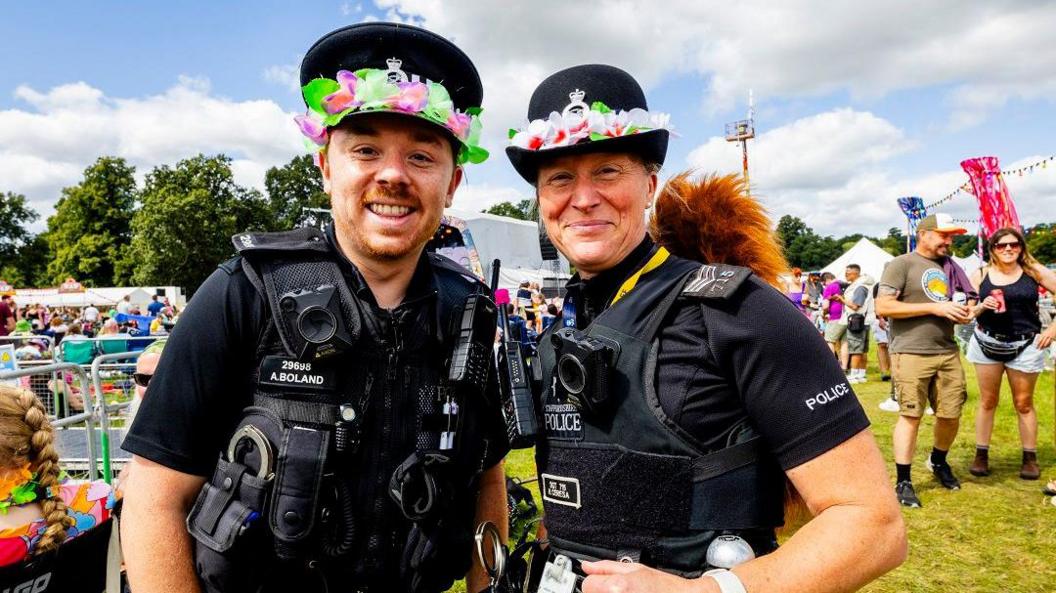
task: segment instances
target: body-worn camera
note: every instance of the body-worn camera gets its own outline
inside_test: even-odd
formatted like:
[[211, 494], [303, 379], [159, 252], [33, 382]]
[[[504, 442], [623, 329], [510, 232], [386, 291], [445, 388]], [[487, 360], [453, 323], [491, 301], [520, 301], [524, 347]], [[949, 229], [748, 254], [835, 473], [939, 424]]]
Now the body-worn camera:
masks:
[[611, 372], [619, 351], [619, 345], [614, 341], [595, 336], [590, 336], [572, 328], [562, 328], [551, 336], [557, 359], [556, 372], [559, 384], [570, 402], [582, 411], [589, 413], [597, 413], [603, 410], [609, 398]]
[[[349, 349], [354, 341], [345, 322], [337, 289], [334, 285], [325, 284], [312, 289], [293, 290], [280, 296], [279, 302], [285, 322], [298, 343], [294, 345], [298, 360], [308, 360], [324, 358]], [[359, 320], [349, 320], [349, 323], [355, 323]], [[353, 329], [358, 335], [358, 327]]]

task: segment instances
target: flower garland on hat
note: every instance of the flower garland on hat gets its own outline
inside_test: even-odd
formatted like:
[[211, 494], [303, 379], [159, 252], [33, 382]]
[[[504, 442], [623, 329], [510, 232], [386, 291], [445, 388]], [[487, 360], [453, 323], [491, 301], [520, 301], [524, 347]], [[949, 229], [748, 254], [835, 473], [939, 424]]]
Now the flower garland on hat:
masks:
[[439, 83], [414, 81], [391, 81], [387, 70], [366, 68], [353, 72], [341, 70], [336, 73], [336, 80], [323, 77], [317, 78], [302, 87], [303, 96], [308, 107], [306, 114], [296, 116], [295, 120], [306, 139], [305, 145], [319, 157], [329, 141], [328, 129], [338, 124], [343, 118], [352, 113], [369, 111], [398, 112], [417, 116], [445, 128], [453, 134], [462, 144], [457, 157], [458, 164], [484, 162], [489, 152], [479, 145], [481, 130], [480, 115], [482, 111], [479, 107], [472, 107], [463, 112], [456, 109], [446, 88]]
[[52, 495], [41, 487], [37, 480], [37, 475], [29, 470], [30, 465], [28, 462], [20, 468], [7, 471], [0, 475], [0, 514], [7, 514], [9, 507], [24, 505], [35, 501], [43, 497]]
[[510, 144], [526, 150], [542, 150], [573, 145], [583, 141], [598, 141], [661, 129], [672, 130], [669, 113], [651, 113], [641, 108], [615, 111], [599, 101], [594, 101], [588, 110], [581, 113], [567, 110], [563, 113], [551, 112], [549, 118], [532, 120], [523, 130], [509, 129]]

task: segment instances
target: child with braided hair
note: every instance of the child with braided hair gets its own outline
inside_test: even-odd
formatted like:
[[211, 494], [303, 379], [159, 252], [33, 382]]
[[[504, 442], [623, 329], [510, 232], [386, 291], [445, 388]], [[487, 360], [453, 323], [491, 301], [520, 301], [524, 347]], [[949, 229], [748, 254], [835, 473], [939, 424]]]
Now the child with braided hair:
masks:
[[53, 551], [65, 541], [108, 519], [114, 502], [113, 491], [106, 482], [78, 482], [67, 479], [59, 467], [59, 457], [53, 445], [53, 430], [41, 401], [31, 391], [0, 384], [0, 565], [17, 563], [31, 556]]

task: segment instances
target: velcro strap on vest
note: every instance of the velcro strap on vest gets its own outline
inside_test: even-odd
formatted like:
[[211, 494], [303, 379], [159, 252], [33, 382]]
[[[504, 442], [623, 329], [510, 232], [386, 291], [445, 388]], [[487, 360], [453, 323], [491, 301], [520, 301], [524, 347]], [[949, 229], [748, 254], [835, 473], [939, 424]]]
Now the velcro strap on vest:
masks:
[[693, 482], [699, 482], [704, 481], [756, 462], [760, 459], [762, 447], [761, 437], [755, 437], [748, 440], [698, 458], [693, 461]]
[[[329, 449], [330, 431], [294, 425], [286, 430], [280, 452], [276, 481], [271, 503], [270, 524], [277, 543], [293, 546], [305, 540], [312, 532], [316, 517], [320, 488]], [[277, 553], [284, 556], [284, 551], [277, 546]]]
[[265, 408], [287, 422], [328, 426], [334, 426], [340, 418], [338, 405], [312, 401], [305, 401], [268, 396], [257, 393], [254, 397], [254, 406]]

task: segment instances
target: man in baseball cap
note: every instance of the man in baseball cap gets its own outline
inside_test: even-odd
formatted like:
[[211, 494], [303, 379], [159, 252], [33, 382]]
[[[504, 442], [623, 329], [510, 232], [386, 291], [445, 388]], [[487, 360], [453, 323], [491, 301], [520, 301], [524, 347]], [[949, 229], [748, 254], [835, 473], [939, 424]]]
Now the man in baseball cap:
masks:
[[124, 545], [131, 588], [138, 593], [203, 590], [209, 593], [329, 592], [378, 591], [440, 593], [464, 576], [473, 593], [487, 586], [482, 570], [469, 571], [475, 522], [490, 520], [504, 533], [507, 522], [502, 460], [508, 448], [490, 347], [472, 370], [473, 382], [460, 377], [452, 361], [461, 333], [449, 323], [472, 305], [490, 346], [496, 313], [485, 285], [454, 262], [424, 251], [462, 179], [464, 165], [483, 161], [488, 155], [479, 145], [482, 88], [475, 66], [459, 48], [437, 34], [405, 24], [374, 22], [344, 27], [322, 37], [309, 49], [300, 67], [306, 113], [295, 119], [317, 161], [332, 206], [333, 224], [327, 230], [301, 229], [280, 233], [243, 233], [232, 238], [240, 256], [225, 262], [198, 290], [172, 334], [124, 447], [135, 455], [126, 487]]

